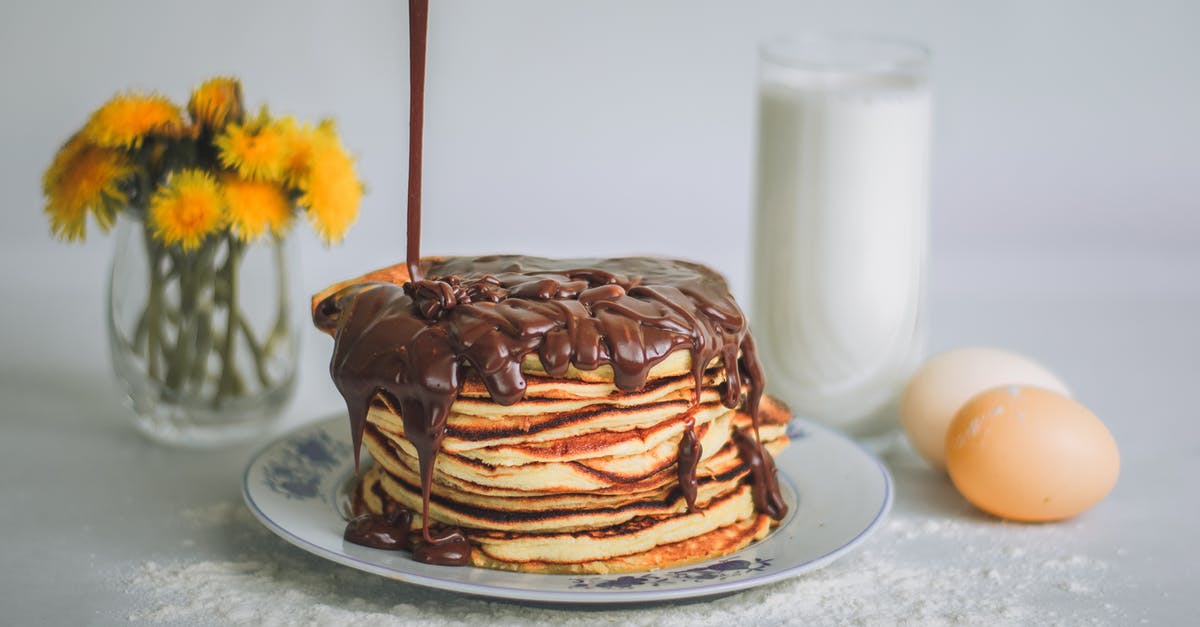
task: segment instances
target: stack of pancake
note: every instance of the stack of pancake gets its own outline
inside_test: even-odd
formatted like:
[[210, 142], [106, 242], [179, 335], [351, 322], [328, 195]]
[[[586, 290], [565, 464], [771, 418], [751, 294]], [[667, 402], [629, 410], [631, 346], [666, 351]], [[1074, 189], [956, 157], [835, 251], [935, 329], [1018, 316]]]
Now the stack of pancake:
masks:
[[[756, 509], [750, 463], [741, 457], [733, 432], [755, 433], [751, 417], [739, 407], [729, 408], [722, 402], [725, 366], [718, 357], [696, 376], [691, 350], [675, 350], [651, 368], [644, 387], [624, 391], [615, 384], [611, 365], [583, 371], [573, 366], [560, 376], [548, 375], [536, 355], [526, 355], [520, 366], [526, 385], [522, 399], [508, 406], [493, 401], [480, 377], [467, 368], [450, 410], [434, 465], [428, 510], [431, 523], [461, 529], [471, 544], [470, 563], [480, 567], [545, 573], [616, 573], [668, 567], [725, 555], [764, 537], [777, 521]], [[355, 501], [356, 513], [382, 514], [401, 506], [413, 512], [413, 529], [421, 528], [422, 495], [417, 448], [405, 435], [405, 427], [394, 399], [379, 393], [367, 412], [363, 441], [375, 463], [361, 473]], [[787, 409], [765, 396], [759, 408], [758, 436], [771, 454], [786, 446]], [[686, 434], [699, 444], [694, 503], [690, 508], [682, 490], [678, 458]], [[358, 280], [399, 282], [406, 277], [374, 274]]]

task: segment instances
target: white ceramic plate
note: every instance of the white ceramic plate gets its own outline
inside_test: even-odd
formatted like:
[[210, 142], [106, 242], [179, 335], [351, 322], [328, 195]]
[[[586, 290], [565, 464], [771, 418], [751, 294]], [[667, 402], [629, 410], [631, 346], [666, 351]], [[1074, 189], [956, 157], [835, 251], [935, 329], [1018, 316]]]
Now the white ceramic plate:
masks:
[[771, 583], [821, 568], [855, 548], [882, 522], [892, 504], [892, 482], [888, 471], [877, 459], [850, 440], [830, 429], [796, 418], [788, 427], [792, 442], [776, 459], [781, 489], [791, 510], [780, 526], [764, 540], [726, 557], [674, 568], [623, 575], [548, 575], [513, 573], [479, 568], [426, 565], [410, 559], [407, 552], [382, 551], [347, 543], [342, 538], [347, 509], [347, 490], [353, 471], [348, 420], [343, 415], [303, 427], [268, 444], [252, 457], [244, 474], [243, 493], [250, 510], [267, 527], [287, 541], [311, 553], [357, 569], [414, 584], [456, 592], [511, 600], [579, 604], [641, 603], [718, 595]]

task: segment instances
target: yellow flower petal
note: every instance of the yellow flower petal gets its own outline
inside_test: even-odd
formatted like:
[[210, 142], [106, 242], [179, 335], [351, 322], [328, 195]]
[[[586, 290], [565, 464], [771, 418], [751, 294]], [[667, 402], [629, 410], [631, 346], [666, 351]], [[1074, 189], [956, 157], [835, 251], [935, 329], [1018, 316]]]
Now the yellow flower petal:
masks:
[[221, 163], [226, 167], [233, 169], [243, 178], [251, 180], [282, 181], [289, 154], [289, 147], [282, 128], [262, 115], [258, 120], [244, 124], [232, 124], [214, 140]]
[[222, 130], [228, 123], [242, 123], [244, 114], [241, 83], [234, 77], [216, 77], [204, 82], [194, 90], [188, 104], [188, 112], [194, 122], [212, 129]]
[[280, 120], [280, 126], [288, 144], [289, 155], [284, 170], [284, 179], [291, 186], [302, 187], [308, 175], [314, 154], [319, 150], [330, 145], [336, 145], [338, 140], [332, 120], [322, 120], [317, 126], [307, 123], [300, 125], [290, 116]]
[[226, 218], [221, 191], [215, 179], [204, 170], [190, 169], [177, 172], [152, 196], [148, 210], [148, 217], [155, 237], [164, 244], [170, 246], [177, 245], [186, 251], [198, 248], [206, 237], [225, 226]]
[[352, 158], [336, 140], [314, 142], [307, 175], [299, 186], [302, 192], [298, 202], [307, 210], [309, 219], [320, 237], [327, 243], [335, 243], [343, 238], [346, 232], [356, 219], [364, 188], [358, 179]]
[[134, 174], [135, 167], [123, 153], [89, 144], [78, 133], [61, 148], [43, 177], [43, 191], [48, 201], [44, 210], [49, 219], [52, 233], [57, 237], [68, 240], [82, 240], [86, 233], [86, 219], [90, 210], [103, 231], [112, 227], [117, 211], [128, 201], [119, 184]]
[[145, 137], [152, 135], [178, 137], [184, 133], [185, 127], [179, 108], [161, 95], [125, 94], [116, 96], [93, 113], [83, 132], [87, 140], [102, 147], [127, 149], [140, 147]]
[[277, 184], [263, 181], [248, 181], [235, 176], [227, 176], [222, 179], [221, 188], [228, 213], [231, 229], [242, 241], [253, 241], [269, 229], [273, 234], [282, 236], [290, 226], [292, 215], [292, 205], [284, 191]]

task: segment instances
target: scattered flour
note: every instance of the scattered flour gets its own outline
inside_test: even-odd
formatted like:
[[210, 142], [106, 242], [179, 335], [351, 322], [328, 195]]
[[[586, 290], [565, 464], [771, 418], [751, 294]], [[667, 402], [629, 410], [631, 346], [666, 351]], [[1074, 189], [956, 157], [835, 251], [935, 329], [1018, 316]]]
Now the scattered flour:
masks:
[[183, 511], [180, 516], [186, 522], [198, 527], [213, 527], [230, 525], [243, 513], [244, 507], [241, 503], [232, 501], [214, 504], [207, 507], [192, 508]]
[[[1020, 526], [966, 519], [920, 517], [898, 513], [861, 550], [816, 573], [715, 600], [619, 610], [571, 610], [487, 601], [408, 585], [337, 566], [283, 543], [259, 525], [240, 503], [229, 502], [183, 512], [183, 521], [211, 541], [181, 540], [183, 546], [203, 546], [205, 555], [227, 555], [222, 560], [142, 564], [124, 578], [127, 590], [140, 604], [130, 620], [174, 624], [302, 625], [526, 625], [537, 621], [566, 626], [596, 624], [658, 626], [663, 625], [945, 625], [1106, 624], [1132, 621], [1102, 599], [1107, 563], [1089, 556], [1064, 554], [1058, 548], [1073, 531], [1069, 526]], [[1047, 609], [1065, 596], [1099, 612], [1086, 616], [1057, 614]]]

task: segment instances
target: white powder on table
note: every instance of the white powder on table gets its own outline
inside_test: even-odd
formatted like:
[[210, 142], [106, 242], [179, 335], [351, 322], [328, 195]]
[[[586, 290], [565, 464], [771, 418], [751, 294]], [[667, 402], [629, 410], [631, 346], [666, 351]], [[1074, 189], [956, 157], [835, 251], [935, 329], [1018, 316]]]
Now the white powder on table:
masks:
[[206, 507], [188, 509], [181, 512], [180, 517], [186, 522], [195, 527], [210, 528], [229, 525], [233, 523], [243, 514], [244, 506], [241, 502], [230, 501], [219, 503]]
[[[139, 608], [129, 619], [157, 623], [275, 625], [525, 625], [535, 621], [563, 625], [608, 624], [633, 625], [745, 625], [801, 623], [807, 625], [946, 625], [1101, 624], [1132, 621], [1102, 599], [1109, 568], [1105, 561], [1059, 550], [1076, 530], [1070, 525], [1009, 525], [969, 518], [928, 518], [897, 512], [863, 549], [815, 573], [715, 600], [617, 610], [568, 610], [494, 602], [403, 584], [329, 563], [284, 543], [259, 525], [239, 502], [185, 511], [181, 518], [193, 527], [243, 551], [224, 560], [142, 564], [126, 578], [126, 590], [138, 599]], [[1089, 613], [1061, 615], [1045, 608], [1066, 596]]]

